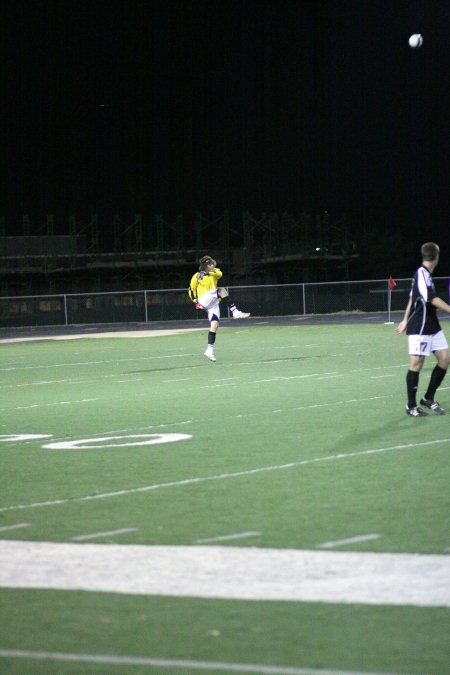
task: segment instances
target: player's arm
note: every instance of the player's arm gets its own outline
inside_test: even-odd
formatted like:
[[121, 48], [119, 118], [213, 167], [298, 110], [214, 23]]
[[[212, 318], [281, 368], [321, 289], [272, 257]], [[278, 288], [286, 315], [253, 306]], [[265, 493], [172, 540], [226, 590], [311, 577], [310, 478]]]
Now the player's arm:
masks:
[[401, 335], [406, 329], [409, 316], [412, 304], [412, 295], [410, 295], [408, 303], [406, 307], [403, 319], [401, 320], [396, 329], [396, 333], [397, 335]]
[[450, 313], [450, 305], [440, 298], [436, 296], [430, 301], [432, 305], [433, 305], [444, 312], [449, 313]]
[[197, 302], [198, 296], [198, 286], [199, 280], [197, 274], [195, 274], [191, 279], [188, 294], [189, 292], [189, 296], [193, 302]]
[[210, 273], [210, 275], [214, 277], [217, 281], [218, 280], [222, 277], [222, 272], [219, 268], [215, 267]]

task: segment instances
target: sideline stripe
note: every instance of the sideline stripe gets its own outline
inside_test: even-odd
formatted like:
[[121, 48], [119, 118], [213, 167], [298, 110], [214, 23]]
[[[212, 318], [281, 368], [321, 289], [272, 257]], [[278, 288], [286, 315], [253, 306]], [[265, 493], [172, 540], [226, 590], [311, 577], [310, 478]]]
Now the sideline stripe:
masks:
[[159, 489], [184, 486], [251, 475], [278, 470], [283, 470], [316, 463], [364, 456], [398, 450], [415, 448], [450, 442], [450, 438], [446, 438], [423, 442], [402, 444], [383, 448], [371, 449], [349, 453], [340, 453], [323, 457], [302, 460], [280, 465], [272, 465], [236, 472], [201, 477], [189, 478], [181, 480], [103, 493], [72, 498], [62, 498], [62, 499], [1, 507], [0, 513], [10, 511], [89, 501], [100, 499], [118, 497], [147, 492]]
[[61, 543], [11, 540], [3, 539], [0, 543], [0, 588], [42, 589], [135, 595], [234, 600], [308, 602], [427, 607], [450, 607], [450, 556], [438, 554], [419, 554], [328, 551], [245, 547], [219, 544], [168, 546], [85, 543]]
[[123, 528], [118, 530], [100, 532], [72, 537], [72, 541], [83, 541], [97, 538], [106, 537], [112, 535], [122, 534], [137, 531], [137, 528]]
[[[0, 649], [0, 657], [9, 658], [21, 658], [38, 660], [91, 663], [117, 665], [146, 666], [173, 669], [194, 669], [199, 670], [253, 673], [264, 675], [381, 675], [376, 673], [336, 670], [331, 670], [299, 668], [284, 666], [279, 666], [217, 662], [212, 661], [176, 660], [146, 657], [101, 655], [95, 654], [82, 654]], [[394, 675], [396, 674], [383, 673], [382, 675]]]
[[338, 540], [326, 542], [318, 545], [317, 548], [328, 549], [338, 547], [343, 545], [355, 543], [372, 540], [380, 538], [380, 534], [368, 534], [366, 535], [362, 535], [356, 536], [349, 538]]

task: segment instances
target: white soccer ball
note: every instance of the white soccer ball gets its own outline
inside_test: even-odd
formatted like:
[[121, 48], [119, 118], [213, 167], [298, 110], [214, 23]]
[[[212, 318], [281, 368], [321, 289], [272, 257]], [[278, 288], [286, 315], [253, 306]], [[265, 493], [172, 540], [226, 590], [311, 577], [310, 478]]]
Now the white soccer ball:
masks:
[[421, 34], [414, 34], [410, 36], [409, 41], [409, 45], [410, 47], [415, 49], [421, 47], [423, 43], [423, 38]]

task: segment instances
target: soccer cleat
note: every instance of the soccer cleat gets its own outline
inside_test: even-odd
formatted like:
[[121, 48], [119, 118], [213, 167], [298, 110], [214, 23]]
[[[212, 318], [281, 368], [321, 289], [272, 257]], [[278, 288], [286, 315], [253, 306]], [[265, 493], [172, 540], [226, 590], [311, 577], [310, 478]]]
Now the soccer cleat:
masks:
[[213, 348], [209, 347], [205, 350], [204, 354], [207, 358], [213, 362], [216, 362], [216, 358], [215, 357]]
[[420, 399], [420, 404], [428, 408], [433, 411], [437, 414], [441, 415], [445, 414], [445, 409], [442, 408], [437, 401], [432, 400], [428, 400], [424, 398]]
[[233, 311], [233, 319], [241, 319], [248, 318], [250, 315], [250, 313], [243, 312], [237, 309]]
[[427, 416], [428, 414], [418, 406], [410, 407], [406, 406], [406, 414], [410, 416], [417, 417]]

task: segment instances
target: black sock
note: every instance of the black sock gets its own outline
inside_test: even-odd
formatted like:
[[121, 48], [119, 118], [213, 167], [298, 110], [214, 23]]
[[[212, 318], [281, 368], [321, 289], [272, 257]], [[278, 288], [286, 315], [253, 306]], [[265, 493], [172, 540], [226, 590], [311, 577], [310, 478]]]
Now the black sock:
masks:
[[208, 345], [213, 346], [215, 342], [216, 337], [216, 333], [212, 331], [209, 331], [208, 336]]
[[437, 389], [439, 387], [445, 376], [447, 371], [443, 369], [438, 365], [436, 365], [432, 372], [428, 388], [424, 398], [428, 400], [434, 400], [434, 396]]
[[407, 389], [408, 401], [408, 408], [416, 407], [417, 403], [416, 401], [416, 397], [418, 386], [419, 376], [419, 372], [408, 370], [406, 378]]
[[227, 307], [231, 313], [232, 314], [237, 309], [235, 304], [228, 296], [225, 298], [221, 300], [223, 301], [221, 301], [223, 305], [227, 306]]

